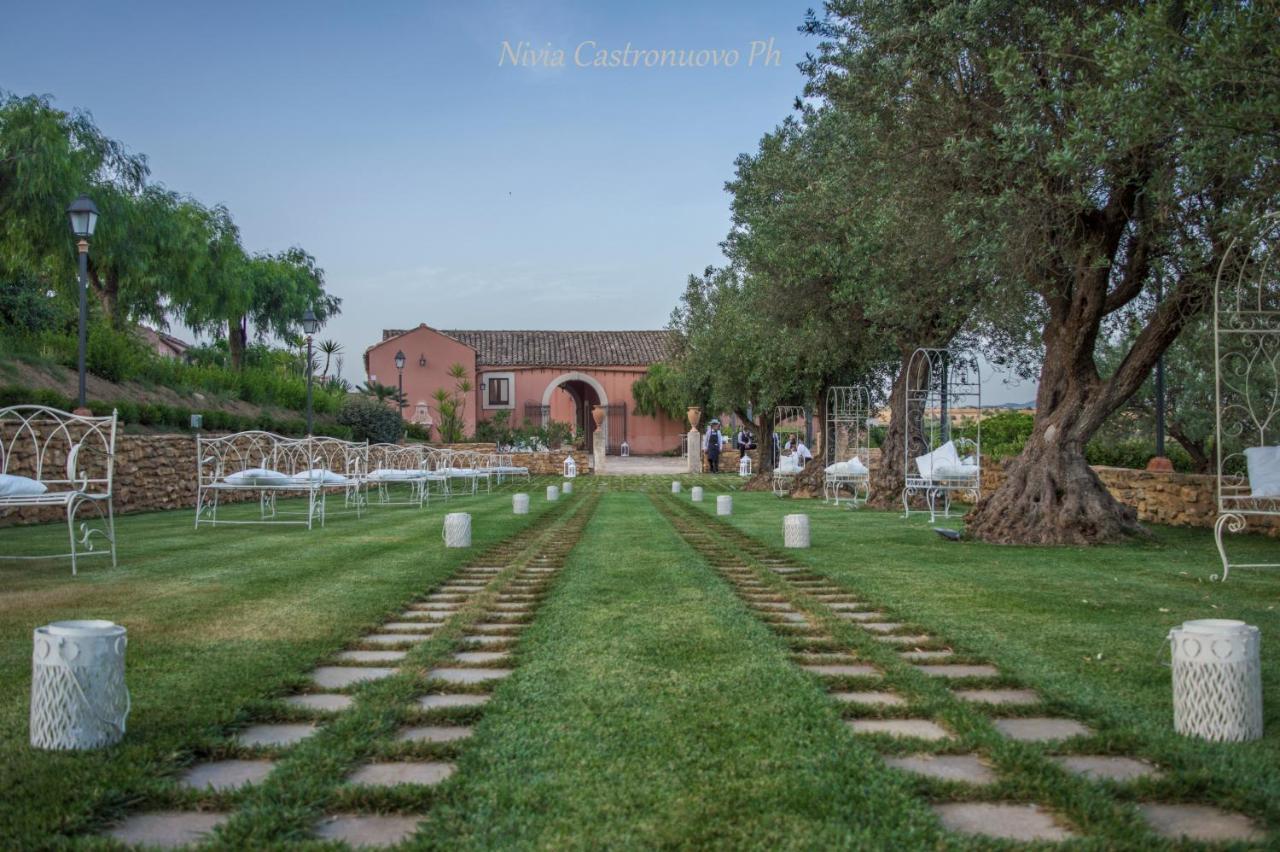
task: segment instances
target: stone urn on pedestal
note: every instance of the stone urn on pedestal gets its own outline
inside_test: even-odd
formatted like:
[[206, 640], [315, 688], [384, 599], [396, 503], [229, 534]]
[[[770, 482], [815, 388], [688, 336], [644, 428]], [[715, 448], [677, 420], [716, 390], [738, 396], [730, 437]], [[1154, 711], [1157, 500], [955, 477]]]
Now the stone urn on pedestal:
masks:
[[687, 436], [688, 473], [698, 474], [702, 472], [701, 436], [698, 427], [702, 413], [700, 407], [688, 407], [687, 415], [691, 428]]
[[595, 429], [592, 448], [595, 470], [598, 474], [604, 470], [607, 442], [602, 427], [605, 417], [605, 408], [600, 405], [594, 405], [590, 411], [595, 424]]

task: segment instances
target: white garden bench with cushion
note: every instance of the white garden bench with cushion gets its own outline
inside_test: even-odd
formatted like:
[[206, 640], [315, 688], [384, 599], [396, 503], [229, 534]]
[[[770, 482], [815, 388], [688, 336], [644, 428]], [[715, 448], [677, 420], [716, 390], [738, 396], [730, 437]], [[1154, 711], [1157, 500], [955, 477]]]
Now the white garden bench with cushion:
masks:
[[947, 441], [936, 449], [914, 459], [915, 472], [907, 471], [903, 496], [905, 515], [910, 516], [910, 498], [917, 494], [923, 495], [929, 508], [931, 522], [936, 521], [938, 497], [942, 497], [944, 518], [949, 516], [951, 502], [954, 494], [961, 493], [976, 501], [980, 490], [981, 474], [977, 443], [969, 439], [961, 438], [954, 441]]
[[376, 490], [378, 506], [404, 505], [421, 507], [429, 501], [429, 482], [440, 481], [440, 477], [431, 470], [429, 464], [430, 450], [421, 444], [403, 445], [380, 443], [369, 446], [367, 484]]
[[775, 496], [782, 497], [788, 494], [795, 479], [804, 469], [796, 452], [780, 456], [778, 466], [772, 473], [772, 490]]
[[870, 485], [870, 471], [860, 458], [854, 456], [846, 461], [833, 463], [825, 468], [823, 485], [824, 491], [824, 503], [829, 501], [838, 507], [842, 490], [847, 489], [852, 493], [850, 500], [855, 507], [859, 504], [859, 494], [864, 502], [868, 498]]
[[[315, 441], [308, 438], [288, 438], [269, 432], [255, 430], [220, 436], [197, 435], [198, 482], [195, 526], [227, 524], [285, 524], [302, 525], [310, 529], [317, 520], [323, 526], [326, 489], [350, 486], [353, 480], [344, 473], [320, 468], [316, 463]], [[218, 518], [218, 511], [223, 493], [248, 491], [257, 495], [259, 504], [259, 518]], [[303, 509], [281, 508], [278, 504], [278, 497], [299, 497], [306, 502]]]
[[[491, 479], [492, 473], [489, 467], [489, 460], [487, 455], [469, 451], [452, 451], [449, 455], [446, 467], [442, 471], [451, 480], [457, 479], [470, 483], [470, 491], [473, 495], [478, 493], [479, 482], [484, 481], [487, 492], [491, 491]], [[455, 493], [451, 484], [450, 493]]]
[[502, 484], [505, 478], [513, 478], [522, 476], [526, 479], [530, 478], [529, 468], [525, 466], [515, 466], [513, 455], [501, 454], [490, 456], [489, 470], [496, 479], [498, 484]]
[[[94, 555], [110, 555], [113, 567], [117, 564], [113, 508], [114, 455], [117, 420], [115, 411], [108, 417], [83, 416], [43, 406], [14, 406], [0, 409], [0, 512], [31, 508], [56, 509], [65, 512], [70, 546], [69, 553], [42, 555], [3, 555], [4, 559], [70, 558], [72, 573], [76, 574], [78, 558]], [[78, 535], [75, 527], [80, 510], [87, 509], [97, 516], [81, 523]], [[109, 548], [95, 550], [93, 536], [102, 536]]]

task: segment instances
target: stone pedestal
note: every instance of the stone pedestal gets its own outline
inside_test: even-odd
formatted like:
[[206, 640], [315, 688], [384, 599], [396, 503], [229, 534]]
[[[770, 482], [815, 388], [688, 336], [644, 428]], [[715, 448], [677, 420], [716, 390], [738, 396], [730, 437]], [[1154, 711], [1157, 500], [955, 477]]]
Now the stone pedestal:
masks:
[[593, 465], [595, 473], [599, 474], [604, 472], [607, 446], [606, 440], [604, 434], [596, 433], [593, 437]]
[[695, 429], [691, 429], [687, 436], [688, 462], [688, 472], [692, 474], [700, 474], [702, 471], [702, 460], [701, 435], [699, 431]]

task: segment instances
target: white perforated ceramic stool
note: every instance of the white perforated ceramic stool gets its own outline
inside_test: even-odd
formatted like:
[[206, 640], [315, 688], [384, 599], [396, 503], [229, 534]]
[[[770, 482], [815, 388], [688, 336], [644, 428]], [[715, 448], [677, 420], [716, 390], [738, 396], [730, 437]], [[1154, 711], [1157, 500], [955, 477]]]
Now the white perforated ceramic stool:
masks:
[[1171, 630], [1167, 638], [1171, 641], [1174, 726], [1178, 733], [1213, 741], [1240, 742], [1258, 739], [1263, 735], [1263, 714], [1260, 660], [1260, 630], [1241, 621], [1222, 619], [1203, 619], [1184, 622], [1182, 626]]
[[784, 517], [784, 548], [801, 549], [810, 547], [810, 536], [809, 517], [804, 514], [789, 514]]
[[681, 492], [681, 483], [678, 481], [671, 481], [671, 493], [676, 494]]
[[567, 495], [573, 493], [573, 483], [570, 481], [563, 481], [560, 492]]
[[728, 495], [718, 495], [716, 501], [716, 513], [720, 516], [728, 516], [732, 514], [732, 497]]
[[467, 513], [449, 513], [445, 515], [442, 533], [446, 548], [466, 548], [471, 546], [471, 516]]
[[692, 502], [702, 502], [704, 494], [703, 488], [699, 486], [694, 486], [691, 490], [691, 498]]
[[123, 737], [130, 704], [125, 678], [126, 629], [104, 619], [54, 622], [34, 630], [33, 665], [30, 717], [30, 743], [34, 748], [57, 750], [92, 749], [112, 745]]
[[553, 486], [547, 486], [546, 491], [546, 499], [550, 502], [556, 502], [559, 498], [559, 490], [557, 486], [551, 485]]
[[528, 493], [515, 493], [512, 497], [513, 514], [520, 515], [529, 514], [530, 500]]

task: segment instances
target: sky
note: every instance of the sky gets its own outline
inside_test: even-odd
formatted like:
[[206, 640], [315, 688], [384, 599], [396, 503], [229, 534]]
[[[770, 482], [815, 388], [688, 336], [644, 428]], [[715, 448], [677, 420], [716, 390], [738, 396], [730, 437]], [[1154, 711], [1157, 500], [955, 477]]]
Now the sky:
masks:
[[[797, 30], [814, 0], [752, 2], [414, 2], [28, 3], [0, 0], [0, 89], [52, 95], [58, 107], [88, 109], [104, 132], [148, 156], [154, 181], [232, 211], [249, 252], [302, 246], [325, 268], [327, 289], [343, 299], [342, 313], [320, 332], [346, 347], [345, 377], [362, 382], [361, 354], [387, 327], [611, 329], [662, 328], [690, 275], [724, 260], [719, 247], [729, 228], [729, 198], [723, 189], [738, 154], [754, 150], [761, 136], [788, 116], [804, 82], [796, 66], [815, 42]], [[680, 51], [703, 67], [652, 67], [638, 51]], [[1009, 387], [996, 377], [984, 392], [996, 402], [1031, 399], [1034, 386]], [[607, 52], [605, 68], [593, 64], [600, 50]]]

